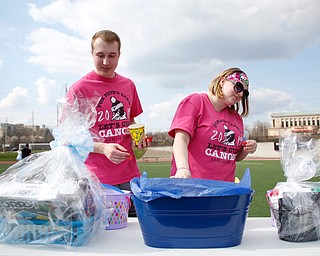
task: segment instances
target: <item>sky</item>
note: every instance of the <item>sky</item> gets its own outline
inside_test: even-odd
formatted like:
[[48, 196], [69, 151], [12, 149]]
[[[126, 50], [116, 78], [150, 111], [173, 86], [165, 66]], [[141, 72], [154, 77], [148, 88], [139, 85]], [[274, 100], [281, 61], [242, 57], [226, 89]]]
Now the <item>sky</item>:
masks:
[[238, 67], [246, 72], [250, 80], [249, 95], [250, 114], [244, 121], [246, 126], [252, 129], [257, 122], [266, 122], [271, 124], [270, 114], [274, 112], [320, 112], [320, 1], [314, 0], [128, 0], [0, 0], [0, 123], [56, 126], [65, 92], [75, 82], [93, 69], [90, 45], [92, 35], [97, 31], [104, 29], [114, 30], [120, 37], [122, 42], [121, 55], [116, 72], [129, 78], [135, 82], [144, 111], [135, 121], [145, 124], [147, 132], [162, 132], [168, 130], [179, 102], [187, 95], [194, 92], [206, 92], [210, 81], [223, 70], [230, 67]]

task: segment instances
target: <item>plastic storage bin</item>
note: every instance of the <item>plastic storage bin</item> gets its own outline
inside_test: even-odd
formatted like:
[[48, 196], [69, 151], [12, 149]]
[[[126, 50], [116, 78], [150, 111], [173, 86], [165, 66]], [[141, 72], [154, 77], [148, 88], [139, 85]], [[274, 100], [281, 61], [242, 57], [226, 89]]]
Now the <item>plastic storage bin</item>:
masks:
[[147, 202], [141, 200], [134, 195], [133, 198], [144, 241], [147, 246], [162, 248], [218, 248], [235, 246], [241, 243], [244, 229], [250, 205], [253, 195], [253, 190], [251, 193], [239, 195], [227, 196], [184, 197], [177, 199], [169, 197], [163, 197]]
[[131, 191], [125, 190], [121, 190], [115, 187], [105, 184], [103, 184], [104, 191], [106, 198], [107, 202], [110, 202], [110, 207], [113, 209], [108, 217], [108, 223], [106, 227], [107, 230], [119, 229], [127, 227], [127, 223], [129, 210], [131, 205]]

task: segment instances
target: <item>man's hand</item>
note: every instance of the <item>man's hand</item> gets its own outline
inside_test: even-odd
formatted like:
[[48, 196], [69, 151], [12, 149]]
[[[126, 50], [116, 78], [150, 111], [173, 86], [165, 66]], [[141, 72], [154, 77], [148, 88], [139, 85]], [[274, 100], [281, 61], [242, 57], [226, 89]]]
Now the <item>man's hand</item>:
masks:
[[118, 164], [124, 161], [130, 159], [128, 160], [132, 159], [132, 157], [126, 148], [125, 148], [119, 144], [113, 143], [94, 143], [94, 152], [97, 153], [103, 154], [112, 162], [116, 164]]
[[141, 141], [140, 140], [137, 146], [134, 141], [132, 141], [133, 148], [134, 147], [138, 146], [137, 147], [139, 148], [137, 149], [142, 149], [147, 147], [151, 145], [151, 139], [150, 139], [146, 137], [144, 137]]

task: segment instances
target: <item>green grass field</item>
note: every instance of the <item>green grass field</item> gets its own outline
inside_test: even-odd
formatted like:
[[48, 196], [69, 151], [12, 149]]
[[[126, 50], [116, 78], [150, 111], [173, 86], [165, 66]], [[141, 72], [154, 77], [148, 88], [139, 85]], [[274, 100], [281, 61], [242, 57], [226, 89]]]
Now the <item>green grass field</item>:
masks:
[[[255, 192], [253, 198], [250, 208], [249, 215], [251, 217], [265, 217], [270, 216], [270, 212], [268, 203], [265, 196], [267, 191], [273, 188], [278, 182], [287, 180], [286, 179], [283, 174], [283, 171], [279, 160], [243, 160], [245, 161], [238, 162], [237, 165], [236, 175], [241, 179], [246, 168], [250, 168], [251, 177], [252, 181], [252, 188]], [[141, 172], [146, 171], [149, 178], [158, 177], [169, 177], [170, 169], [170, 162], [142, 162], [138, 164]], [[0, 161], [15, 161], [16, 153], [10, 153], [0, 154]], [[11, 164], [0, 164], [0, 173], [7, 169]], [[311, 180], [315, 181], [320, 181], [320, 177], [315, 178]], [[137, 155], [141, 156], [144, 153], [139, 151]]]

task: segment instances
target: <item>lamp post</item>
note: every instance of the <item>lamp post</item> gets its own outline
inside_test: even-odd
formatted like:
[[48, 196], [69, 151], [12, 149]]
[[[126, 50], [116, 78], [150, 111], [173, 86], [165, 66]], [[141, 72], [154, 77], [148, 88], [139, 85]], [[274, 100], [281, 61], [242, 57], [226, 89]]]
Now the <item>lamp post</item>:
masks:
[[6, 141], [8, 126], [8, 118], [6, 117], [5, 129], [4, 144], [4, 152], [5, 150], [6, 145]]
[[35, 133], [34, 118], [34, 111], [32, 111], [32, 132], [33, 130], [32, 135], [32, 146], [34, 146], [35, 138]]
[[67, 85], [68, 85], [67, 82], [64, 86], [65, 90], [64, 93], [64, 97], [56, 100], [57, 102], [57, 127], [59, 126], [59, 122], [60, 112], [59, 110], [62, 110], [64, 106], [64, 105], [66, 102], [66, 96], [68, 92]]

